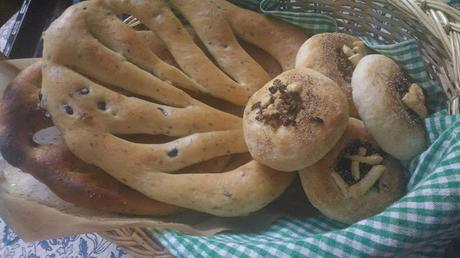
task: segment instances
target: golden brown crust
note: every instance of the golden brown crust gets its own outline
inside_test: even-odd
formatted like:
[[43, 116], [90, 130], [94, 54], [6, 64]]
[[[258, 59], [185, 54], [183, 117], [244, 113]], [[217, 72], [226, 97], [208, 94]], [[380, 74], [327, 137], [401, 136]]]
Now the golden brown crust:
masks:
[[[243, 51], [234, 37], [222, 34], [217, 30], [208, 28], [210, 18], [216, 19], [220, 27], [228, 30], [225, 21], [213, 16], [219, 8], [210, 2], [210, 12], [197, 17], [194, 4], [201, 7], [201, 2], [126, 0], [93, 0], [69, 8], [47, 31], [44, 38], [43, 96], [54, 123], [61, 131], [66, 144], [73, 153], [84, 161], [97, 166], [120, 181], [152, 198], [183, 207], [221, 216], [237, 216], [247, 214], [263, 207], [282, 193], [294, 178], [292, 174], [279, 173], [254, 161], [249, 162], [233, 170], [218, 174], [206, 173], [173, 174], [186, 167], [221, 156], [247, 152], [239, 117], [225, 113], [196, 100], [180, 88], [216, 96], [240, 105], [246, 103], [248, 97], [268, 75]], [[134, 31], [122, 24], [114, 14], [131, 13], [155, 33], [165, 43], [181, 70], [165, 63], [147, 47]], [[186, 16], [214, 59], [225, 72], [219, 70], [195, 43], [190, 35], [171, 10], [171, 2]], [[117, 136], [128, 134], [162, 134], [177, 138], [164, 143], [142, 144], [125, 140]], [[212, 39], [219, 43], [217, 48], [207, 46], [208, 41], [202, 39]], [[69, 32], [78, 33], [78, 44], [69, 36]], [[235, 67], [235, 60], [241, 60], [246, 65]], [[261, 78], [248, 77], [251, 70]], [[238, 83], [225, 74], [230, 74]]]
[[168, 64], [173, 66], [177, 68], [179, 68], [179, 66], [172, 55], [169, 51], [167, 47], [155, 33], [151, 31], [137, 31], [137, 35], [142, 38], [144, 42], [152, 52], [156, 54], [159, 58]]
[[[293, 67], [295, 54], [299, 46], [305, 41], [306, 37], [300, 30], [289, 24], [271, 19], [259, 14], [242, 9], [222, 0], [192, 1], [145, 1], [95, 0], [70, 7], [51, 27], [44, 35], [44, 39], [55, 43], [45, 47], [45, 53], [50, 46], [54, 49], [53, 54], [45, 56], [48, 60], [68, 66], [93, 78], [121, 88], [128, 83], [138, 85], [137, 89], [133, 88], [137, 94], [146, 94], [138, 89], [146, 84], [153, 91], [158, 89], [161, 93], [168, 86], [167, 81], [180, 88], [199, 92], [223, 99], [238, 105], [244, 105], [250, 96], [270, 78], [267, 72], [241, 47], [234, 34], [266, 51], [276, 59], [285, 70]], [[179, 66], [180, 70], [162, 60], [146, 46], [134, 31], [118, 19], [115, 14], [131, 13], [158, 36], [165, 44]], [[177, 9], [186, 17], [213, 58], [212, 60], [197, 46], [181, 22], [170, 9]], [[168, 94], [157, 94], [156, 99], [168, 100]], [[151, 74], [141, 73], [134, 65]], [[56, 31], [66, 31], [69, 33], [56, 33]], [[175, 94], [180, 94], [180, 90], [175, 90]]]
[[296, 56], [298, 51], [301, 46], [308, 38], [301, 30], [285, 22], [278, 19], [272, 18], [266, 15], [261, 15], [252, 11], [238, 7], [225, 0], [215, 1], [226, 7], [226, 15], [232, 28], [237, 36], [245, 41], [250, 43], [264, 50], [276, 59], [280, 64], [284, 72], [294, 68]]
[[296, 67], [311, 68], [325, 75], [337, 83], [347, 96], [350, 109], [350, 116], [358, 117], [358, 114], [354, 106], [352, 96], [351, 80], [353, 68], [353, 64], [346, 57], [342, 49], [344, 45], [351, 46], [355, 41], [359, 41], [359, 39], [350, 35], [342, 33], [322, 33], [311, 37], [302, 45], [297, 54], [296, 61]]
[[273, 78], [280, 74], [283, 71], [281, 66], [280, 65], [277, 60], [264, 50], [250, 43], [243, 40], [239, 40], [241, 45], [256, 62], [260, 64], [269, 75], [270, 78]]
[[252, 159], [249, 153], [243, 153], [241, 154], [228, 155], [219, 157], [210, 160], [195, 164], [177, 171], [177, 173], [195, 173], [198, 171], [201, 173], [217, 173], [226, 172], [237, 169], [239, 167], [251, 161]]
[[[187, 20], [191, 25], [196, 33], [220, 68], [224, 72], [244, 87], [250, 92], [254, 92], [270, 78], [265, 71], [240, 45], [225, 15], [226, 11], [218, 0], [202, 0], [198, 1], [182, 0], [172, 0], [170, 1]], [[198, 55], [196, 55], [196, 61], [198, 61]], [[233, 6], [227, 8], [237, 8]], [[224, 80], [219, 81], [221, 84]]]
[[[275, 59], [268, 53], [262, 49], [239, 38], [239, 42], [245, 51], [269, 74], [270, 78], [273, 78], [282, 72], [282, 68], [276, 59]], [[138, 31], [137, 33], [141, 36], [150, 49], [152, 51], [161, 59], [167, 63], [176, 67], [179, 68], [179, 66], [176, 62], [164, 43], [152, 31]], [[224, 100], [197, 92], [189, 91], [185, 91], [194, 98], [208, 105], [223, 111], [242, 117], [244, 107], [236, 105]], [[197, 46], [209, 57], [211, 56], [194, 31], [192, 27], [188, 26], [184, 26], [192, 37]]]
[[267, 84], [252, 96], [245, 109], [243, 124], [246, 143], [250, 152], [254, 159], [277, 170], [290, 171], [301, 169], [312, 164], [323, 157], [336, 143], [346, 128], [348, 120], [348, 104], [345, 96], [333, 81], [316, 71], [304, 68], [290, 70], [281, 74]]
[[[1, 118], [0, 150], [7, 162], [32, 175], [47, 186], [62, 199], [81, 207], [125, 214], [164, 216], [176, 213], [183, 209], [150, 199], [120, 183], [101, 170], [80, 160], [69, 151], [62, 140], [53, 139], [53, 145], [39, 145], [31, 138], [36, 131], [52, 126], [51, 120], [45, 116], [45, 111], [39, 108], [38, 99], [39, 86], [41, 82], [41, 62], [38, 62], [22, 72], [15, 81], [11, 83], [5, 92], [0, 110]], [[248, 154], [240, 154], [220, 157], [185, 168], [179, 172], [184, 173], [192, 171], [199, 171], [203, 173], [226, 171], [231, 170], [249, 161]], [[148, 136], [136, 136], [130, 135], [128, 139], [135, 142], [151, 143], [167, 141], [168, 137]], [[53, 132], [46, 137], [61, 137]]]
[[36, 131], [52, 126], [51, 120], [44, 116], [44, 111], [39, 108], [38, 101], [39, 86], [41, 79], [41, 61], [24, 70], [8, 87], [4, 93], [0, 110], [1, 118], [0, 148], [3, 156], [7, 162], [25, 172], [29, 173], [46, 185], [55, 193], [64, 200], [82, 207], [126, 214], [163, 216], [174, 214], [182, 209], [150, 199], [118, 182], [98, 168], [85, 163], [74, 156], [62, 142], [49, 145], [39, 145], [31, 139]]
[[344, 150], [354, 141], [358, 140], [372, 144], [374, 148], [378, 149], [378, 145], [371, 137], [360, 120], [350, 118], [349, 124], [344, 134], [337, 144], [327, 155], [314, 165], [301, 170], [299, 174], [301, 179], [304, 190], [308, 198], [314, 206], [327, 216], [333, 219], [346, 223], [353, 223], [382, 211], [388, 206], [404, 195], [406, 181], [404, 170], [398, 161], [388, 156], [384, 159], [383, 164], [386, 168], [386, 170], [376, 183], [376, 185], [363, 195], [356, 197], [345, 196], [342, 190], [331, 175], [335, 173], [336, 165]]

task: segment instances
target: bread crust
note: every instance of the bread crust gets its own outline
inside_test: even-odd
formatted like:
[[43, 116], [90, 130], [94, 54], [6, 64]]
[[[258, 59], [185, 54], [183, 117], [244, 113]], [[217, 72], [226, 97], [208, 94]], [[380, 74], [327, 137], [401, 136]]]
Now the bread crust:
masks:
[[[402, 81], [407, 80], [408, 76], [404, 74], [398, 64], [388, 57], [381, 55], [368, 55], [361, 60], [355, 70], [352, 78], [353, 94], [353, 98], [361, 118], [369, 131], [384, 151], [401, 160], [408, 160], [412, 158], [423, 151], [426, 147], [425, 133], [422, 120], [407, 107], [401, 100], [402, 96], [398, 91], [403, 90], [398, 88]], [[402, 88], [408, 85], [401, 85]]]
[[38, 97], [41, 80], [41, 62], [37, 62], [20, 73], [17, 78], [5, 89], [0, 108], [1, 119], [0, 140], [0, 149], [3, 156], [8, 163], [32, 175], [38, 180], [45, 184], [62, 199], [81, 207], [125, 214], [163, 216], [175, 214], [183, 209], [150, 199], [122, 184], [101, 170], [82, 161], [73, 155], [62, 141], [47, 145], [37, 145], [32, 138], [35, 132], [53, 125], [50, 119], [45, 116], [45, 111], [40, 109]]
[[[242, 50], [235, 38], [208, 27], [211, 20], [225, 31], [229, 30], [228, 23], [215, 13], [226, 12], [240, 13], [241, 9], [222, 1], [206, 1], [209, 5], [203, 6], [202, 1], [146, 1], [93, 0], [81, 3], [70, 8], [46, 31], [44, 39], [43, 95], [46, 101], [46, 107], [72, 153], [86, 162], [100, 168], [121, 182], [151, 198], [182, 207], [221, 216], [235, 216], [244, 215], [262, 208], [282, 193], [291, 182], [294, 175], [281, 173], [252, 161], [230, 171], [222, 173], [200, 173], [174, 174], [182, 169], [201, 162], [222, 156], [247, 152], [239, 117], [218, 110], [199, 101], [183, 90], [193, 91], [218, 97], [236, 104], [244, 105], [251, 94], [261, 86], [260, 81], [268, 79], [268, 74]], [[136, 33], [118, 20], [117, 13], [131, 13], [156, 34], [165, 44], [181, 70], [162, 61], [143, 43]], [[187, 18], [220, 68], [215, 66], [194, 42], [192, 38], [171, 10], [171, 4]], [[164, 143], [145, 144], [128, 141], [119, 137], [120, 134], [161, 134], [176, 138]], [[235, 67], [235, 60], [248, 61], [247, 65]], [[78, 44], [70, 37], [71, 32], [79, 36]], [[202, 9], [210, 12], [196, 12], [196, 6], [207, 7]], [[276, 21], [269, 26], [278, 29], [288, 25], [278, 26]], [[218, 44], [217, 48], [209, 46], [207, 39]], [[266, 47], [267, 52], [273, 55], [273, 48]], [[219, 3], [224, 7], [224, 11], [217, 7]], [[280, 45], [270, 40], [267, 44]], [[251, 71], [258, 76], [249, 77]], [[256, 45], [262, 42], [254, 41]]]
[[384, 159], [382, 164], [386, 166], [386, 170], [378, 180], [375, 186], [361, 196], [353, 197], [347, 197], [333, 178], [332, 173], [335, 173], [335, 167], [344, 149], [354, 141], [358, 140], [372, 144], [373, 147], [378, 149], [378, 145], [372, 138], [360, 120], [350, 118], [347, 129], [335, 147], [323, 158], [315, 164], [300, 171], [299, 173], [305, 193], [312, 204], [325, 215], [328, 217], [342, 222], [351, 224], [383, 211], [388, 206], [403, 196], [407, 180], [403, 169], [397, 160], [388, 156]]
[[[346, 128], [348, 121], [348, 105], [345, 95], [331, 79], [311, 69], [301, 68], [287, 71], [274, 78], [252, 96], [245, 109], [243, 120], [243, 126], [246, 143], [250, 152], [254, 159], [277, 170], [286, 171], [295, 171], [311, 165], [323, 157], [336, 143]], [[281, 94], [281, 87], [285, 87], [285, 93]]]
[[[322, 33], [310, 37], [300, 48], [296, 57], [296, 68], [310, 68], [319, 72], [336, 82], [346, 95], [348, 100], [350, 111], [350, 116], [355, 117], [359, 117], [353, 101], [352, 94], [351, 79], [353, 68], [352, 63], [348, 61], [343, 51], [343, 45], [352, 46], [354, 42], [359, 41], [359, 39], [353, 36], [343, 33]], [[345, 66], [350, 68], [344, 70]]]
[[[264, 50], [276, 59], [284, 70], [294, 67], [296, 51], [307, 38], [303, 32], [293, 26], [238, 7], [224, 0], [188, 1], [147, 1], [95, 0], [70, 7], [44, 34], [44, 39], [50, 43], [44, 48], [52, 47], [55, 54], [44, 56], [50, 60], [76, 69], [95, 79], [120, 87], [127, 84], [144, 85], [148, 84], [150, 89], [163, 91], [168, 81], [179, 88], [199, 92], [219, 98], [241, 106], [245, 105], [250, 96], [270, 78], [267, 72], [245, 52], [238, 42], [236, 36]], [[115, 14], [131, 13], [158, 36], [165, 44], [179, 66], [179, 69], [163, 61], [144, 44], [136, 32], [120, 21]], [[195, 44], [192, 37], [170, 9], [178, 9], [188, 20], [212, 57], [215, 63]], [[152, 98], [167, 100], [168, 96], [156, 93]], [[139, 72], [135, 65], [155, 76], [148, 76]], [[136, 94], [146, 94], [138, 89]], [[59, 31], [69, 31], [69, 33], [59, 33]]]

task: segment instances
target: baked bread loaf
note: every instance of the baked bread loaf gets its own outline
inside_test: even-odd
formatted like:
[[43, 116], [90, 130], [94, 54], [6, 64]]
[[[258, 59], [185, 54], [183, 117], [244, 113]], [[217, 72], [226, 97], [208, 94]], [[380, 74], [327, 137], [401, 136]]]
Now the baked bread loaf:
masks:
[[[222, 156], [247, 152], [239, 117], [215, 109], [195, 99], [181, 89], [211, 95], [243, 106], [251, 94], [270, 77], [239, 45], [233, 33], [265, 50], [279, 61], [283, 69], [293, 65], [295, 53], [273, 35], [289, 35], [288, 43], [305, 39], [301, 32], [288, 25], [236, 7], [225, 1], [146, 1], [96, 0], [81, 3], [70, 8], [49, 27], [44, 36], [43, 97], [46, 107], [72, 153], [86, 162], [100, 168], [121, 182], [151, 198], [182, 207], [221, 216], [235, 216], [244, 215], [262, 208], [282, 193], [291, 182], [295, 175], [276, 172], [253, 160], [233, 170], [222, 173], [196, 173], [177, 174], [180, 170], [195, 164]], [[152, 52], [136, 32], [120, 21], [116, 15], [129, 12], [139, 19], [145, 26], [154, 31], [165, 44], [181, 69], [165, 63]], [[200, 49], [171, 10], [175, 9], [187, 19], [222, 71]], [[134, 142], [118, 137], [127, 134], [165, 135], [174, 138], [162, 143], [144, 144]], [[256, 21], [274, 32], [268, 37], [255, 30]], [[78, 40], [71, 35], [78, 35]]]
[[361, 60], [355, 70], [352, 78], [353, 94], [353, 98], [361, 118], [369, 131], [383, 150], [398, 159], [403, 160], [409, 160], [424, 150], [426, 146], [425, 133], [423, 125], [423, 120], [426, 116], [427, 112], [423, 90], [417, 84], [413, 83], [409, 76], [392, 59], [382, 55], [368, 55]]
[[314, 165], [301, 170], [299, 174], [305, 193], [312, 204], [326, 216], [344, 223], [354, 223], [382, 211], [393, 202], [403, 196], [406, 183], [406, 178], [402, 167], [397, 160], [382, 152], [366, 130], [362, 122], [354, 118], [350, 118], [347, 129], [338, 143], [327, 155]]
[[[253, 44], [250, 43], [238, 37], [238, 41], [241, 46], [267, 73], [272, 78], [282, 72], [282, 68], [279, 62], [272, 56], [269, 53]], [[146, 30], [137, 31], [138, 35], [143, 38], [144, 41], [150, 49], [153, 52], [163, 61], [180, 69], [173, 56], [164, 43], [154, 32]], [[184, 27], [192, 38], [194, 42], [208, 57], [208, 58], [212, 59], [212, 55], [211, 55], [194, 30], [190, 25], [184, 25]]]
[[320, 73], [311, 69], [301, 68], [287, 71], [274, 78], [251, 97], [244, 111], [243, 125], [245, 140], [250, 153], [255, 160], [272, 168], [283, 171], [295, 171], [311, 165], [320, 159], [335, 145], [347, 126], [348, 120], [348, 103], [345, 95], [333, 81]]
[[359, 61], [367, 52], [365, 45], [357, 37], [342, 33], [321, 33], [311, 37], [302, 45], [297, 54], [296, 61], [296, 68], [310, 68], [315, 70], [330, 78], [337, 83], [346, 95], [348, 99], [350, 111], [350, 116], [355, 117], [359, 117], [353, 102], [351, 84], [351, 80], [354, 68]]
[[[58, 131], [51, 128], [46, 129], [34, 135], [36, 128], [53, 126], [50, 118], [45, 116], [46, 111], [38, 108], [38, 99], [41, 82], [41, 61], [26, 70], [13, 82], [6, 92], [3, 106], [0, 112], [5, 119], [0, 122], [3, 126], [0, 135], [4, 136], [0, 144], [3, 155], [8, 162], [31, 174], [44, 183], [54, 192], [64, 200], [81, 207], [125, 214], [140, 215], [170, 215], [184, 209], [153, 200], [123, 185], [97, 167], [85, 163], [73, 155], [67, 148]], [[176, 173], [214, 173], [230, 171], [252, 160], [248, 153], [222, 156], [195, 164], [180, 170]], [[175, 67], [180, 68], [163, 42], [152, 31], [136, 31], [150, 49], [154, 53], [163, 61]], [[277, 61], [266, 52], [247, 42], [239, 41], [243, 47], [268, 73], [272, 77], [280, 72], [281, 68]], [[198, 93], [191, 93], [195, 96], [205, 101], [218, 109], [237, 114], [242, 116], [243, 108], [231, 104], [225, 101]], [[123, 135], [124, 139], [140, 143], [159, 143], [167, 141], [168, 137], [148, 135]], [[35, 140], [40, 140], [41, 134], [47, 138], [41, 141], [52, 139], [54, 145], [48, 145], [41, 150], [40, 155], [32, 156], [39, 151], [28, 151], [28, 144], [33, 143], [34, 148], [41, 147], [32, 142], [31, 134]], [[201, 43], [199, 39], [190, 26], [185, 26], [197, 45]], [[32, 107], [25, 112], [17, 112], [28, 106]], [[201, 44], [200, 48], [206, 52], [206, 47]], [[15, 164], [16, 159], [23, 162]]]
[[[270, 54], [258, 47], [239, 38], [239, 42], [243, 48], [268, 74], [270, 78], [273, 78], [282, 72], [282, 68], [276, 59], [273, 58]], [[167, 47], [156, 34], [150, 31], [138, 31], [137, 34], [142, 37], [144, 41], [153, 52], [162, 60], [169, 64], [174, 66], [179, 69], [180, 68], [167, 48]], [[196, 99], [217, 109], [242, 117], [243, 115], [244, 106], [235, 105], [227, 101], [201, 93], [184, 90], [189, 94]], [[188, 26], [184, 26], [197, 45], [209, 58], [213, 58], [198, 37], [192, 27]]]
[[[199, 0], [149, 1], [95, 0], [70, 7], [53, 25], [51, 30], [44, 33], [44, 40], [53, 41], [52, 47], [54, 54], [49, 59], [72, 68], [95, 79], [120, 88], [124, 85], [131, 84], [141, 87], [148, 83], [148, 94], [133, 88], [133, 93], [153, 97], [154, 92], [158, 99], [162, 97], [162, 87], [169, 85], [166, 81], [180, 88], [199, 92], [229, 101], [238, 105], [245, 105], [250, 96], [270, 79], [268, 74], [238, 43], [237, 37], [242, 39], [264, 50], [276, 59], [284, 70], [293, 68], [298, 47], [307, 39], [303, 32], [291, 25], [235, 6], [225, 0]], [[164, 62], [148, 48], [134, 30], [119, 20], [116, 14], [130, 13], [137, 18], [163, 41], [179, 66], [180, 70]], [[184, 26], [170, 8], [178, 10], [188, 21], [214, 60], [212, 60], [197, 46]], [[70, 33], [53, 33], [59, 30], [65, 31]], [[156, 88], [161, 93], [155, 93]]]
[[[10, 164], [32, 175], [47, 186], [63, 200], [85, 208], [89, 208], [125, 214], [165, 216], [180, 212], [180, 208], [150, 199], [117, 181], [98, 168], [80, 160], [71, 153], [59, 137], [49, 129], [44, 129], [53, 126], [51, 121], [44, 111], [39, 106], [39, 95], [41, 80], [41, 62], [37, 62], [20, 73], [16, 79], [5, 90], [0, 106], [0, 149], [3, 157]], [[34, 134], [42, 129], [48, 130], [43, 132], [42, 136], [34, 140]]]

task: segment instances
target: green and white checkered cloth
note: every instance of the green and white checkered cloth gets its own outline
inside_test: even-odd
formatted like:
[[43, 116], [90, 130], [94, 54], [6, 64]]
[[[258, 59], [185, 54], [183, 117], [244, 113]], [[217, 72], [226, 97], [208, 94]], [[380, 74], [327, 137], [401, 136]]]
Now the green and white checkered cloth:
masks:
[[[444, 111], [439, 111], [445, 98], [438, 85], [429, 79], [415, 41], [411, 40], [392, 45], [379, 45], [369, 39], [364, 39], [367, 45], [377, 51], [398, 61], [408, 72], [426, 91], [430, 110], [435, 113], [425, 120], [425, 126], [430, 147], [407, 165], [411, 178], [408, 184], [406, 196], [389, 207], [382, 213], [351, 225], [342, 224], [322, 216], [301, 219], [290, 217], [282, 217], [266, 230], [255, 233], [246, 233], [224, 232], [211, 237], [193, 236], [169, 230], [150, 229], [150, 232], [174, 255], [178, 257], [337, 257], [377, 257], [386, 256], [441, 257], [448, 243], [460, 234], [460, 116], [450, 116]], [[278, 1], [233, 0], [242, 6], [280, 18], [314, 32], [335, 31], [335, 22], [332, 18], [317, 14], [280, 11]]]

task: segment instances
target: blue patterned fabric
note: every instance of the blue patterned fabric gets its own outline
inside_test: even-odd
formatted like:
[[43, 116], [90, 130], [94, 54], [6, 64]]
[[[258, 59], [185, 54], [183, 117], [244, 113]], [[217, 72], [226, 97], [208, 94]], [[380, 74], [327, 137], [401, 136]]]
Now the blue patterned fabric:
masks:
[[81, 234], [83, 235], [65, 237], [57, 239], [25, 243], [0, 219], [0, 258], [58, 258], [62, 257], [83, 258], [105, 257], [110, 258], [132, 258], [126, 252], [112, 243], [102, 238], [95, 233]]

